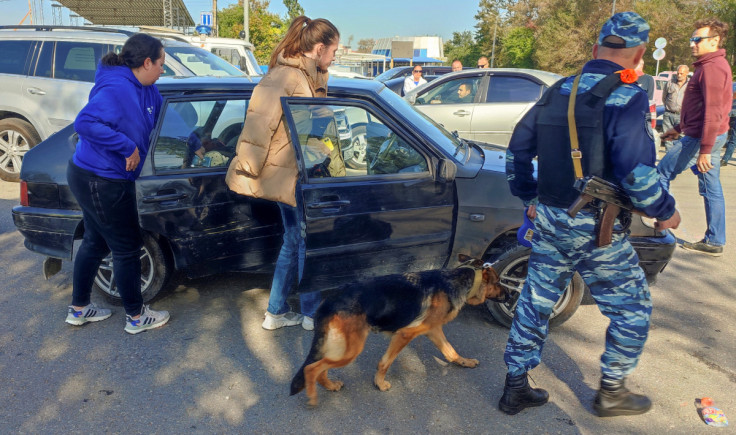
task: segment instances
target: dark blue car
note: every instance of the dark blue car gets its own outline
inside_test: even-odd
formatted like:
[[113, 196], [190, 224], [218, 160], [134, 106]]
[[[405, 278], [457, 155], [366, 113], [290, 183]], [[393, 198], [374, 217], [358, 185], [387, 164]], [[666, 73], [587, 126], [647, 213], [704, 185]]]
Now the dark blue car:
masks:
[[[524, 281], [529, 250], [519, 245], [515, 235], [522, 221], [522, 203], [511, 195], [504, 176], [505, 150], [464, 141], [437, 125], [379, 82], [360, 80], [331, 80], [329, 98], [282, 98], [284, 117], [296, 151], [306, 217], [307, 255], [302, 291], [331, 289], [365, 277], [456, 266], [458, 253], [494, 261], [504, 284], [517, 293]], [[184, 79], [162, 79], [157, 83], [165, 102], [151, 140], [151, 147], [136, 185], [140, 227], [144, 234], [142, 289], [146, 301], [160, 293], [175, 270], [193, 277], [229, 271], [272, 271], [281, 243], [281, 220], [275, 203], [238, 195], [228, 189], [223, 179], [235, 151], [255, 80], [195, 77]], [[13, 209], [13, 219], [28, 249], [48, 257], [43, 266], [47, 276], [58, 271], [61, 262], [73, 259], [74, 242], [84, 234], [82, 214], [66, 183], [66, 167], [77, 140], [71, 125], [26, 153], [21, 176], [21, 204]], [[648, 277], [653, 280], [669, 261], [675, 245], [672, 234], [654, 230], [635, 217], [631, 237]], [[359, 144], [360, 151], [346, 159], [347, 166], [333, 177], [322, 155], [313, 151], [314, 141], [338, 146]], [[565, 321], [576, 309], [586, 287], [577, 275], [555, 310], [555, 325]], [[113, 300], [119, 297], [109, 257], [97, 272], [96, 287]], [[516, 303], [512, 301], [505, 305], [488, 304], [495, 318], [508, 325]], [[187, 142], [196, 134], [207, 151], [203, 157], [194, 154]]]

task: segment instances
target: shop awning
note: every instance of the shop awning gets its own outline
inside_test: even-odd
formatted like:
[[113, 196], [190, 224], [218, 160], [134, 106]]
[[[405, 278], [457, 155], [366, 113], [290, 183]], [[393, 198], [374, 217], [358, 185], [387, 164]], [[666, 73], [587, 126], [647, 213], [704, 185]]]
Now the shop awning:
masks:
[[182, 0], [56, 0], [62, 5], [95, 25], [156, 26], [172, 27], [177, 26], [194, 26], [194, 22]]

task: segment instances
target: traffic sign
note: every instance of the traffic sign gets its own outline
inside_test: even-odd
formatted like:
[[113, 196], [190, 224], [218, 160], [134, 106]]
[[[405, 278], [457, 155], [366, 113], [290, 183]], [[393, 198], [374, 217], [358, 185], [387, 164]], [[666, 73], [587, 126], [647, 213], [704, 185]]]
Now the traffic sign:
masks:
[[211, 27], [212, 25], [212, 19], [213, 17], [212, 12], [204, 11], [202, 12], [201, 13], [201, 24], [207, 26]]
[[662, 49], [666, 47], [667, 43], [666, 39], [663, 37], [661, 37], [656, 39], [655, 44], [654, 44], [657, 49]]
[[654, 59], [658, 61], [663, 59], [664, 58], [666, 54], [664, 49], [662, 48], [657, 48], [653, 53], [652, 55]]

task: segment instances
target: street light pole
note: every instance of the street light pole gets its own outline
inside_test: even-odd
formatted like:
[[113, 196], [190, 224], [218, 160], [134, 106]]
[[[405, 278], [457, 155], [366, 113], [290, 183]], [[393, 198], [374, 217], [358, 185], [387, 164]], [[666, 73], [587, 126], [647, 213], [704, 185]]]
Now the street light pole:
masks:
[[245, 42], [249, 42], [249, 0], [243, 0], [244, 12], [244, 38]]
[[212, 32], [215, 37], [219, 36], [217, 20], [217, 0], [213, 0], [213, 11], [212, 28], [213, 32]]
[[616, 7], [616, 0], [613, 0], [612, 9], [611, 15], [615, 15], [616, 11], [615, 13]]

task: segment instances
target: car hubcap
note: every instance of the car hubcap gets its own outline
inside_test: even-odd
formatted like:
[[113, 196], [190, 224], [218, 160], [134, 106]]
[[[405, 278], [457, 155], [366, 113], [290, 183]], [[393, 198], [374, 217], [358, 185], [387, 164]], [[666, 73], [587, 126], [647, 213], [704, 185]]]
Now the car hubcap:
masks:
[[365, 135], [361, 135], [353, 138], [353, 160], [360, 163], [365, 163], [366, 152], [367, 144]]
[[[121, 298], [115, 280], [112, 256], [110, 254], [103, 259], [95, 278], [95, 282], [100, 288], [104, 292], [116, 298]], [[145, 295], [149, 288], [154, 277], [154, 267], [152, 258], [148, 249], [144, 246], [141, 250], [140, 258], [141, 262], [141, 293]]]
[[[500, 276], [500, 284], [508, 290], [510, 296], [507, 302], [498, 304], [511, 319], [514, 315], [518, 300], [526, 280], [528, 269], [528, 263], [529, 257], [523, 257], [515, 260], [508, 267], [501, 271]], [[571, 298], [571, 292], [569, 286], [554, 306], [550, 315], [550, 319], [559, 314], [568, 304]]]
[[1, 132], [0, 133], [0, 169], [6, 172], [13, 173], [19, 172], [20, 170], [22, 159], [25, 154], [30, 148], [27, 140], [18, 132], [14, 130], [6, 130]]

